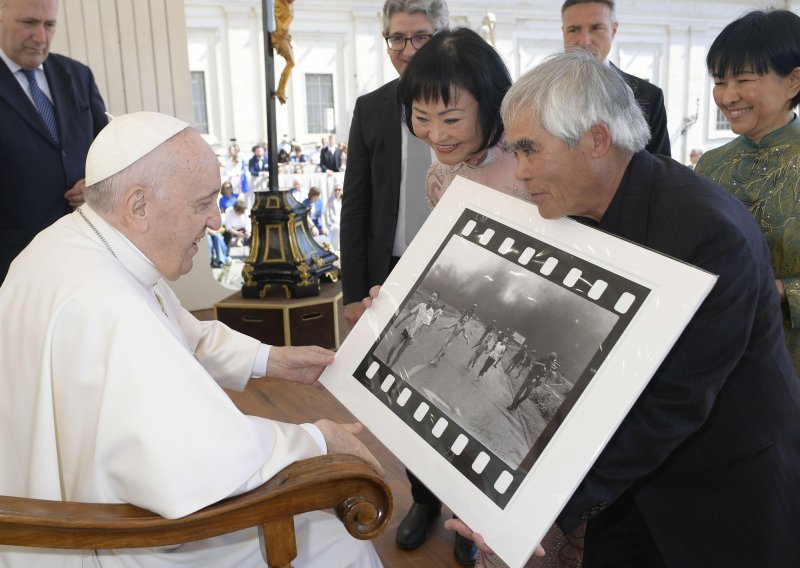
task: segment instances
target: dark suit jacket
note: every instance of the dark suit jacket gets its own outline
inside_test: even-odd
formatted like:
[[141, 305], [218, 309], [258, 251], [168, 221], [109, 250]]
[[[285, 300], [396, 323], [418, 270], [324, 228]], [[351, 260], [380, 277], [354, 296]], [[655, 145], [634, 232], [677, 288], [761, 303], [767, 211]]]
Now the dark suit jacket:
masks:
[[0, 60], [0, 177], [0, 283], [4, 278], [10, 263], [37, 233], [71, 210], [63, 194], [85, 175], [85, 162], [88, 150], [94, 138], [107, 123], [104, 104], [89, 68], [75, 60], [56, 54], [50, 54], [43, 65], [54, 103], [61, 142], [56, 146], [36, 109], [4, 62]]
[[332, 153], [327, 145], [320, 150], [320, 167], [323, 172], [328, 171], [339, 172], [341, 168], [341, 151], [337, 146]]
[[[726, 191], [669, 158], [641, 152], [635, 155], [599, 228], [697, 266], [719, 276], [718, 281], [559, 517], [559, 523], [567, 532], [589, 518], [598, 523], [614, 517], [615, 504], [632, 501], [668, 566], [684, 568], [716, 566], [735, 567], [800, 566], [800, 544], [795, 519], [800, 507], [800, 391], [783, 338], [779, 301], [766, 242], [750, 213]], [[586, 543], [587, 553], [592, 545], [590, 520]]]
[[390, 270], [398, 213], [401, 175], [402, 141], [400, 112], [397, 97], [399, 78], [357, 99], [351, 124], [348, 145], [348, 159], [343, 188], [341, 248], [342, 285], [344, 304], [363, 300], [371, 286], [383, 283]]
[[642, 109], [651, 131], [651, 138], [645, 149], [651, 153], [671, 156], [671, 148], [667, 124], [667, 116], [664, 103], [664, 98], [662, 90], [648, 81], [629, 74], [612, 65], [615, 69], [631, 88], [637, 102]]

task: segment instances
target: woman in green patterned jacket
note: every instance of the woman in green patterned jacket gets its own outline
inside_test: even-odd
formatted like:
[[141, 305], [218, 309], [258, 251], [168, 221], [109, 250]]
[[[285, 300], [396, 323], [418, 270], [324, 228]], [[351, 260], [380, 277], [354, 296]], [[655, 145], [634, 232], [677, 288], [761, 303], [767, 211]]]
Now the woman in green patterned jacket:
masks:
[[777, 288], [781, 298], [787, 344], [792, 354], [795, 370], [800, 376], [800, 121], [793, 110], [800, 101], [800, 16], [785, 10], [752, 11], [729, 24], [714, 41], [707, 56], [707, 67], [714, 80], [713, 93], [716, 105], [722, 110], [738, 137], [722, 147], [706, 152], [698, 161], [695, 171], [721, 184], [749, 208], [759, 223], [770, 247]]

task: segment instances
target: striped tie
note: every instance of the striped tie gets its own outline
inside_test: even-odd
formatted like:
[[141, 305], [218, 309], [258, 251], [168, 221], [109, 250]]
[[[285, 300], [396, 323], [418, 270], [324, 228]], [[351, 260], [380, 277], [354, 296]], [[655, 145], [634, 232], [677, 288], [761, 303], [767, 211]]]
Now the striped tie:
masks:
[[59, 135], [56, 120], [54, 106], [44, 93], [40, 89], [36, 80], [34, 71], [27, 69], [20, 69], [28, 81], [30, 90], [31, 97], [45, 125], [51, 134], [55, 142], [59, 144]]

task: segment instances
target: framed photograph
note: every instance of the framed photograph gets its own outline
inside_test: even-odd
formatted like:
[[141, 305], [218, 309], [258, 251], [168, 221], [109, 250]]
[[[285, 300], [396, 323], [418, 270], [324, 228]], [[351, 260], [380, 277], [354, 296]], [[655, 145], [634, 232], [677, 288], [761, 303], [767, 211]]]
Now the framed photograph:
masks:
[[716, 276], [569, 219], [543, 220], [533, 205], [462, 178], [455, 179], [389, 277], [378, 296], [340, 347], [334, 364], [323, 374], [322, 383], [416, 475], [513, 568], [526, 562], [716, 281]]

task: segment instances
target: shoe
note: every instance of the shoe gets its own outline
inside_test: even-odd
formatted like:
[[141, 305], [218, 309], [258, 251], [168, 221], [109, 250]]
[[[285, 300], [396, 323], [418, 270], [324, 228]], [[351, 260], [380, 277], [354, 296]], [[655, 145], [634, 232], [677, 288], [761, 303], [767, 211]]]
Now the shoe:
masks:
[[477, 559], [477, 549], [474, 542], [456, 533], [454, 541], [454, 556], [458, 564], [465, 566], [474, 566]]
[[396, 543], [398, 547], [408, 550], [415, 549], [424, 543], [427, 538], [429, 530], [434, 520], [440, 515], [441, 509], [441, 504], [426, 504], [414, 502], [405, 517], [399, 525], [396, 534]]

